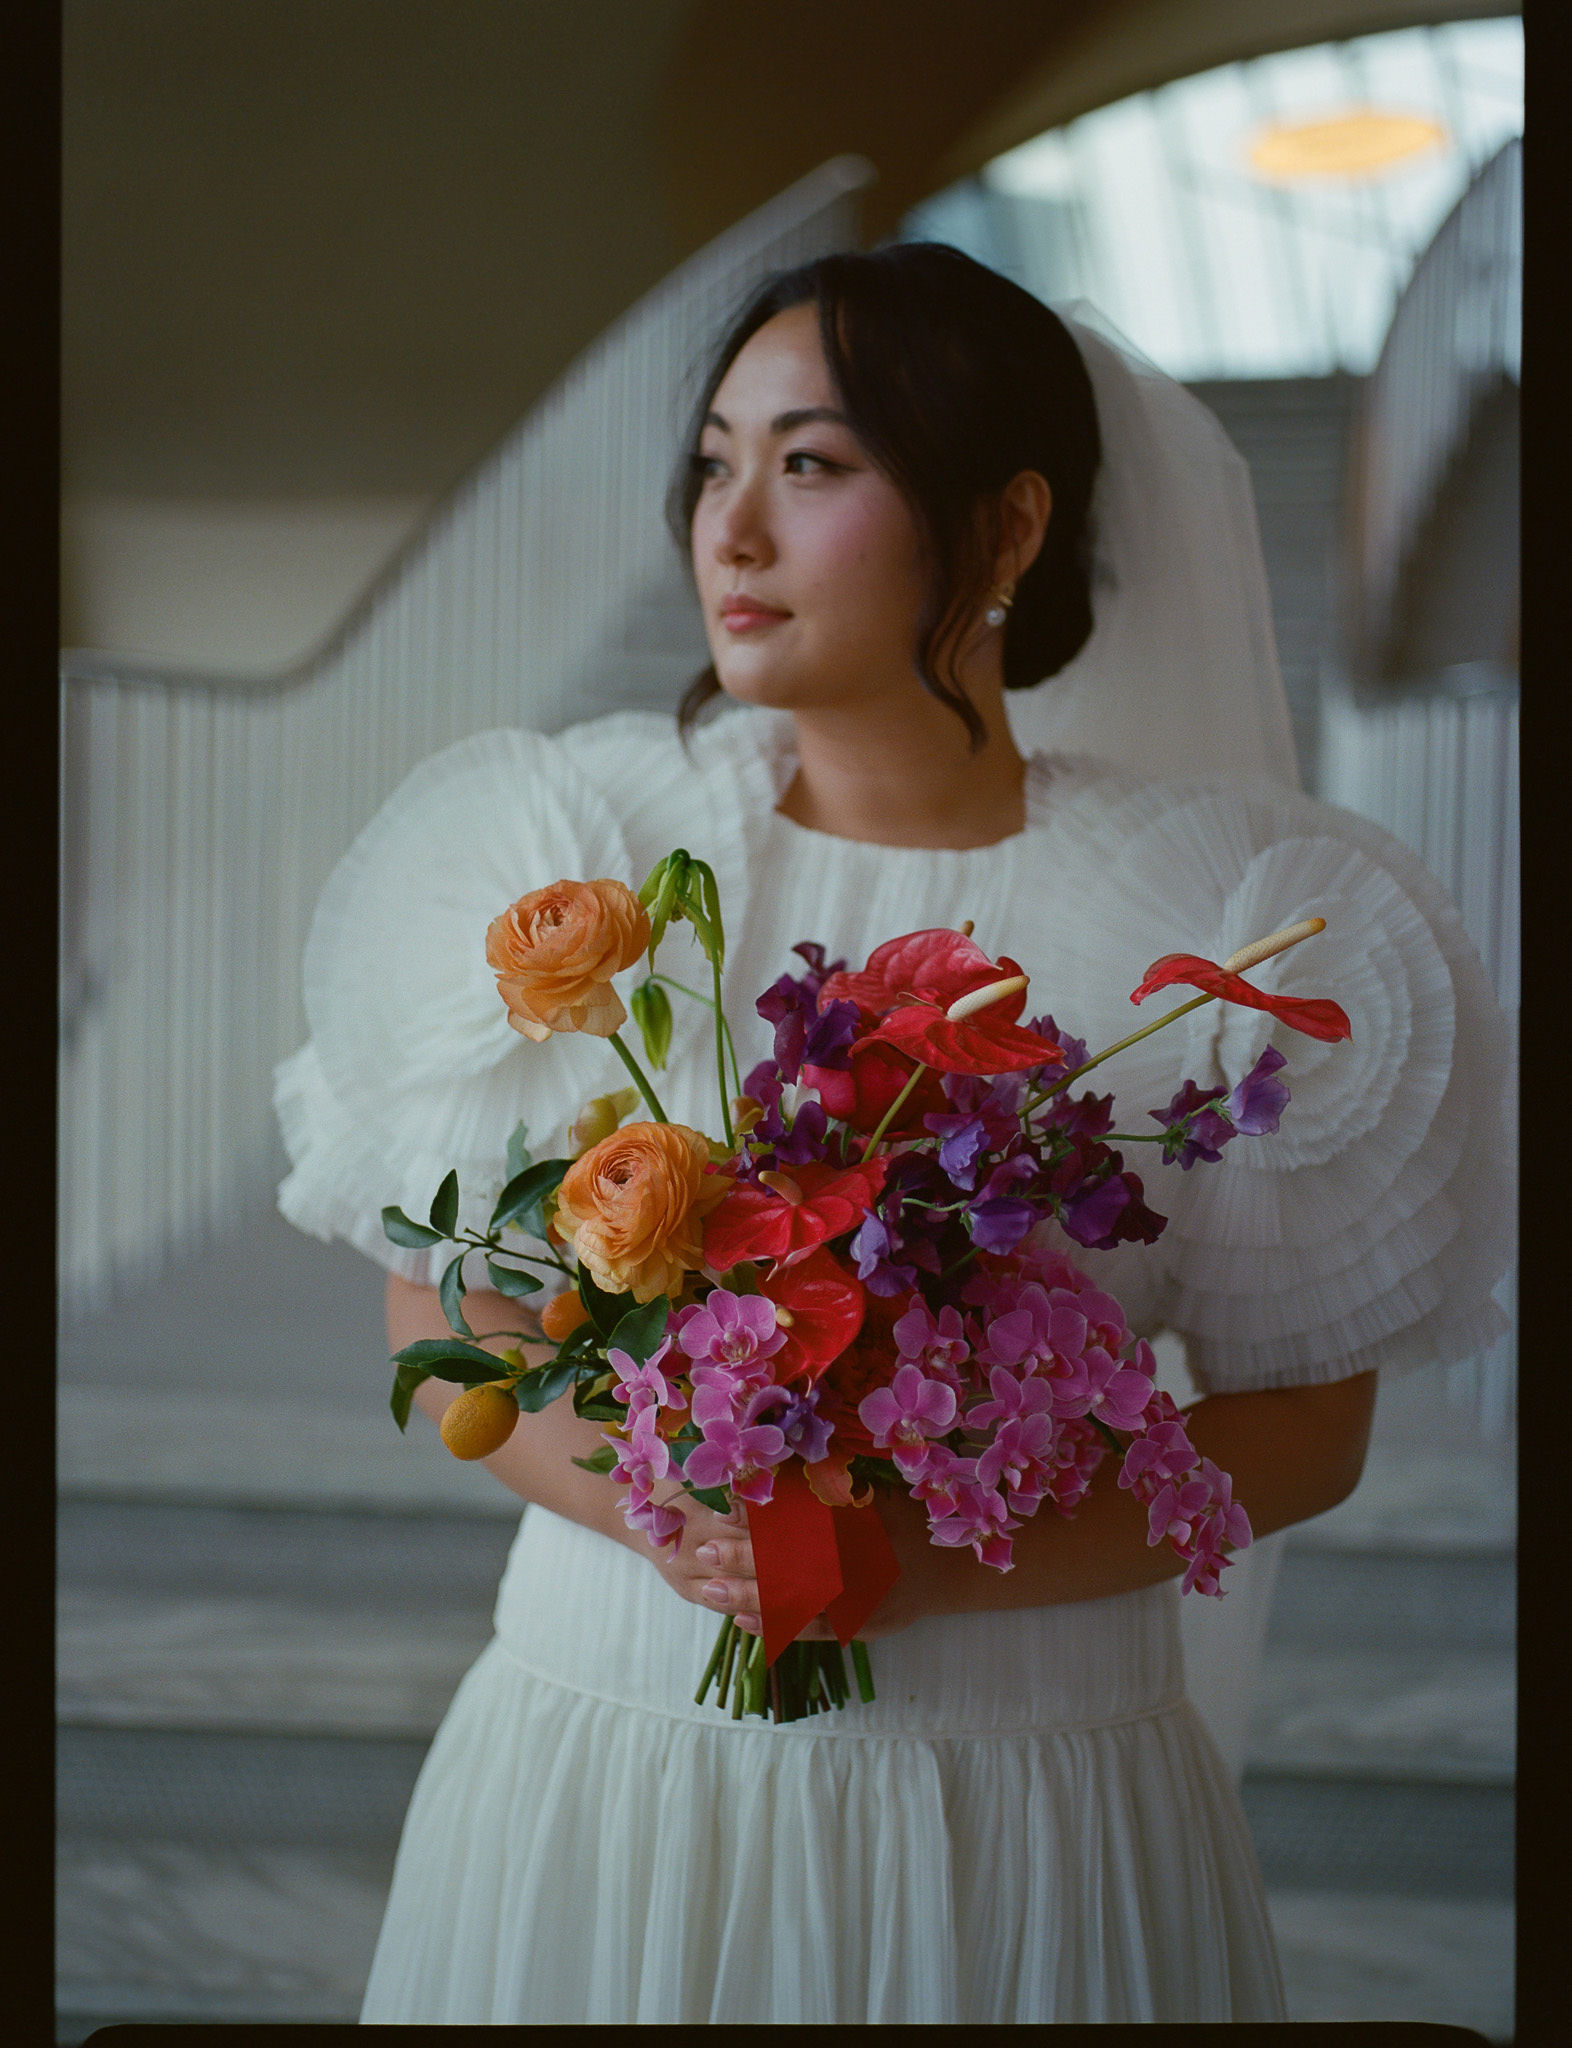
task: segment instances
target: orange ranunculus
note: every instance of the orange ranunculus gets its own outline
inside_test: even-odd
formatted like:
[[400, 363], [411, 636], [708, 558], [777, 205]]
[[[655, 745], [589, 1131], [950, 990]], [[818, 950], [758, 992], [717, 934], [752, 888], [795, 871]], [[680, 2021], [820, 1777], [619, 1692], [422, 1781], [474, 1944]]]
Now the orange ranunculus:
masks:
[[553, 1223], [564, 1241], [570, 1243], [597, 1286], [608, 1292], [630, 1291], [640, 1304], [679, 1289], [685, 1272], [703, 1265], [702, 1219], [733, 1186], [728, 1175], [706, 1173], [711, 1158], [710, 1143], [701, 1133], [681, 1125], [642, 1122], [624, 1126], [582, 1155], [566, 1173], [557, 1194]]
[[626, 1007], [611, 986], [611, 977], [634, 964], [650, 942], [650, 919], [632, 891], [618, 880], [600, 879], [584, 882], [564, 880], [527, 894], [492, 922], [487, 932], [486, 952], [513, 1027], [537, 1043], [557, 1032], [580, 1031], [607, 1038], [626, 1021]]

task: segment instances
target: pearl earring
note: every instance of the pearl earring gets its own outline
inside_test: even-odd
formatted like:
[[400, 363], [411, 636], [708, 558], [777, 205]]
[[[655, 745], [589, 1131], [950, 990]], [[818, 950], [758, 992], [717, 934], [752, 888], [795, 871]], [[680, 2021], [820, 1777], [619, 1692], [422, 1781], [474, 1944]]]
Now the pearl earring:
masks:
[[993, 589], [990, 593], [990, 601], [984, 613], [985, 622], [990, 629], [997, 629], [1003, 626], [1009, 609], [1013, 602], [1014, 584], [1008, 583]]

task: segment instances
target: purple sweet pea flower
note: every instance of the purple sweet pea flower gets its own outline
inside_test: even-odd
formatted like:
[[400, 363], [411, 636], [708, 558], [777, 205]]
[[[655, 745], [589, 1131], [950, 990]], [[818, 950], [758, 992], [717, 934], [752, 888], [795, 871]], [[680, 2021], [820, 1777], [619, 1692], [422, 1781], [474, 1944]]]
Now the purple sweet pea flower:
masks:
[[1100, 1138], [1112, 1128], [1114, 1095], [1099, 1096], [1088, 1092], [1071, 1098], [1057, 1098], [1053, 1105], [1052, 1126], [1067, 1136], [1083, 1135], [1089, 1138]]
[[871, 1293], [884, 1297], [898, 1296], [914, 1288], [919, 1268], [936, 1272], [940, 1261], [933, 1245], [920, 1237], [908, 1239], [893, 1229], [885, 1216], [871, 1210], [848, 1243], [848, 1251], [857, 1261], [857, 1276]]
[[1010, 1253], [1018, 1246], [1041, 1219], [1040, 1209], [1022, 1190], [1040, 1174], [1039, 1163], [1029, 1154], [1019, 1153], [997, 1164], [966, 1210], [967, 1227], [974, 1243], [983, 1251], [996, 1254]]
[[1221, 1149], [1237, 1134], [1227, 1115], [1208, 1107], [1221, 1100], [1226, 1092], [1220, 1087], [1204, 1090], [1187, 1078], [1165, 1111], [1147, 1113], [1164, 1128], [1163, 1155], [1166, 1162], [1176, 1161], [1185, 1172], [1199, 1159], [1214, 1163], [1221, 1158]]
[[819, 1462], [827, 1455], [834, 1432], [832, 1423], [817, 1413], [818, 1386], [803, 1391], [767, 1385], [751, 1395], [742, 1416], [744, 1426], [771, 1423], [781, 1430], [789, 1452], [800, 1456], [806, 1465]]
[[761, 1104], [767, 1113], [778, 1104], [785, 1084], [779, 1068], [773, 1059], [759, 1062], [744, 1078], [742, 1090], [743, 1095]]
[[801, 1057], [803, 1064], [834, 1070], [845, 1070], [849, 1065], [849, 1049], [861, 1029], [860, 1013], [854, 1003], [841, 1000], [833, 1000], [818, 1011], [808, 1028]]
[[1227, 1109], [1238, 1134], [1253, 1136], [1277, 1132], [1281, 1113], [1290, 1099], [1290, 1091], [1285, 1083], [1274, 1077], [1287, 1062], [1284, 1055], [1269, 1044], [1251, 1071], [1227, 1097]]
[[1007, 1254], [1016, 1248], [1039, 1220], [1037, 1211], [1031, 1202], [1023, 1198], [1007, 1198], [980, 1202], [969, 1207], [966, 1213], [971, 1239], [980, 1251], [996, 1255]]
[[924, 1118], [926, 1129], [942, 1138], [938, 1153], [939, 1164], [948, 1178], [956, 1187], [970, 1193], [974, 1188], [978, 1162], [985, 1156], [990, 1141], [982, 1118], [977, 1116], [931, 1114]]
[[[795, 1081], [799, 1074], [808, 1040], [818, 1021], [818, 994], [826, 975], [846, 963], [825, 964], [823, 947], [809, 941], [793, 948], [808, 965], [808, 973], [800, 978], [784, 974], [756, 1002], [757, 1013], [775, 1027], [774, 1055], [782, 1080]], [[830, 1066], [845, 1065], [844, 1051], [835, 1057], [833, 1040], [838, 1027], [832, 1025], [827, 1041], [832, 1055], [815, 1063]]]
[[1062, 1065], [1054, 1071], [1071, 1074], [1085, 1064], [1090, 1056], [1087, 1042], [1059, 1029], [1051, 1015], [1046, 1015], [1029, 1023], [1028, 1028], [1038, 1035], [1059, 1046], [1064, 1056]]

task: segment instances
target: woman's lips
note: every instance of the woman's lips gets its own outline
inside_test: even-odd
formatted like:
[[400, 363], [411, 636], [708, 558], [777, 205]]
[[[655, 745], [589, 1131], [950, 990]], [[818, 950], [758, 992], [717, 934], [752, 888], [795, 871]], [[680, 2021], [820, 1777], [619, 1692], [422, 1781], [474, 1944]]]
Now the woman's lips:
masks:
[[728, 632], [735, 634], [761, 629], [781, 622], [792, 615], [786, 610], [769, 606], [759, 601], [746, 598], [730, 598], [722, 601], [720, 608], [721, 621]]

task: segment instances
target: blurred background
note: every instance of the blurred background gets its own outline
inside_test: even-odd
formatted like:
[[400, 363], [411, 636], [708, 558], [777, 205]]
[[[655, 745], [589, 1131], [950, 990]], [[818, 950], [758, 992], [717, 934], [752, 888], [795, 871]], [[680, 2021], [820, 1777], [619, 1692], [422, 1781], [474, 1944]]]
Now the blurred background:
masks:
[[[482, 1644], [517, 1505], [417, 1425], [404, 1441], [385, 1418], [380, 1271], [277, 1220], [270, 1068], [303, 1039], [297, 964], [317, 890], [353, 835], [412, 764], [466, 731], [671, 703], [702, 658], [702, 632], [658, 514], [685, 382], [717, 322], [763, 269], [894, 235], [950, 240], [1052, 301], [1086, 298], [1215, 410], [1252, 469], [1304, 782], [1413, 845], [1452, 890], [1510, 1015], [1517, 1011], [1517, 498], [1523, 37], [1515, 10], [1353, 0], [872, 0], [732, 6], [701, 0], [65, 0], [64, 265], [59, 2040], [114, 2020], [353, 2018], [413, 1774], [459, 1675]], [[1367, 1478], [1351, 1500], [1288, 1540], [1243, 1778], [1297, 2019], [1426, 2019], [1511, 2037], [1515, 1343], [1463, 1366], [1410, 1376], [1384, 1395]]]

